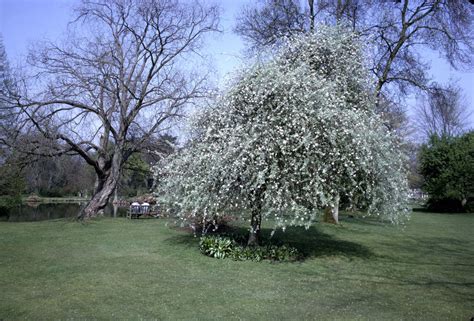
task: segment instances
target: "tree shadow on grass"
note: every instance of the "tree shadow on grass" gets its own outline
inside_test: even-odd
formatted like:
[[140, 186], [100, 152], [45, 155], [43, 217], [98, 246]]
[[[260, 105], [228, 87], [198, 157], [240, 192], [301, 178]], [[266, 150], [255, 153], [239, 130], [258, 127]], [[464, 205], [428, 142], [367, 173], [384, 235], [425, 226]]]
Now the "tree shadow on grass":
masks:
[[184, 246], [188, 248], [192, 247], [196, 249], [199, 245], [199, 240], [200, 240], [199, 236], [189, 232], [185, 232], [187, 233], [180, 233], [179, 235], [175, 235], [168, 238], [164, 240], [165, 243], [171, 245], [175, 245]]
[[[289, 228], [284, 232], [280, 230], [276, 231], [272, 237], [271, 235], [272, 229], [267, 228], [263, 228], [261, 232], [261, 244], [289, 245], [297, 249], [303, 259], [330, 256], [336, 256], [350, 258], [360, 258], [367, 259], [375, 255], [366, 247], [357, 243], [338, 239], [321, 231], [317, 227], [313, 226], [308, 229], [301, 227], [293, 227]], [[248, 229], [244, 227], [231, 226], [223, 230], [212, 233], [216, 235], [229, 236], [244, 246], [248, 235]], [[184, 245], [188, 247], [197, 247], [199, 242], [199, 236], [195, 237], [191, 232], [170, 237], [165, 241], [171, 244]]]
[[413, 207], [412, 210], [414, 212], [424, 213], [433, 214], [452, 215], [473, 215], [474, 213], [473, 212], [469, 212], [463, 211], [459, 209], [449, 209], [439, 210], [426, 207], [422, 207], [418, 206], [417, 207]]
[[376, 226], [387, 226], [391, 225], [390, 221], [389, 220], [385, 220], [378, 217], [359, 215], [341, 214], [343, 215], [340, 215], [339, 219], [341, 223], [347, 222], [356, 223], [359, 225]]
[[[355, 257], [360, 258], [368, 258], [375, 255], [366, 247], [360, 244], [353, 242], [338, 239], [331, 235], [324, 233], [315, 226], [311, 226], [308, 230], [303, 227], [293, 227], [286, 230], [285, 232], [277, 231], [271, 239], [279, 243], [287, 244], [295, 248], [306, 258], [329, 256], [339, 256], [351, 258]], [[264, 238], [269, 238], [271, 231], [270, 229], [264, 229], [262, 232]]]

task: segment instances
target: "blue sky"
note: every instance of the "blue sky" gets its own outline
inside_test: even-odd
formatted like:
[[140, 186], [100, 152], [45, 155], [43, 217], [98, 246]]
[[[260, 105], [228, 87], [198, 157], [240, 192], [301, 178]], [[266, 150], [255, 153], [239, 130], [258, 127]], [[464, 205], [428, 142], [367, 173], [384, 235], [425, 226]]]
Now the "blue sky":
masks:
[[[46, 40], [60, 40], [64, 35], [68, 22], [73, 19], [72, 10], [77, 0], [0, 0], [0, 33], [2, 34], [8, 57], [12, 65], [24, 61], [29, 47], [37, 41]], [[243, 4], [252, 3], [252, 0], [216, 0], [222, 9], [221, 24], [222, 33], [208, 37], [205, 48], [206, 54], [211, 55], [213, 64], [218, 73], [219, 81], [223, 78], [226, 73], [230, 72], [242, 62], [242, 52], [244, 45], [239, 37], [232, 32], [235, 16]]]
[[[72, 8], [77, 1], [73, 0], [0, 0], [0, 29], [9, 59], [13, 66], [24, 61], [29, 48], [34, 42], [47, 39], [52, 40], [60, 40], [72, 16]], [[205, 48], [205, 52], [212, 57], [212, 63], [216, 71], [217, 82], [223, 84], [225, 75], [246, 62], [242, 54], [244, 47], [241, 38], [231, 32], [235, 21], [235, 17], [242, 5], [252, 3], [252, 0], [214, 0], [222, 6], [221, 28], [224, 30], [221, 34], [210, 37]], [[459, 85], [463, 88], [470, 110], [474, 112], [474, 71], [466, 72], [459, 72], [454, 70], [434, 53], [425, 52], [432, 65], [431, 73], [436, 81], [444, 83], [451, 79], [459, 81]]]

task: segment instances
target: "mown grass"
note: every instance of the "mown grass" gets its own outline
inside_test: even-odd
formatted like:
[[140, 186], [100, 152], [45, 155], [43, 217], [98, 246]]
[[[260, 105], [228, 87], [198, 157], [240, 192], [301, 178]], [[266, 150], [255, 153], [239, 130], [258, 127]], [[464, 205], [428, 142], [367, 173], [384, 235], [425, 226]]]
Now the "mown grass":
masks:
[[404, 229], [368, 220], [344, 218], [341, 226], [318, 224], [308, 230], [297, 228], [277, 232], [275, 236], [296, 247], [306, 255], [306, 260], [297, 263], [241, 262], [213, 259], [200, 254], [197, 247], [198, 238], [168, 227], [165, 220], [102, 219], [84, 224], [63, 220], [23, 223], [0, 223], [0, 319], [11, 320], [103, 319], [226, 320], [424, 320], [469, 320], [474, 314], [474, 214], [451, 215], [415, 213]]

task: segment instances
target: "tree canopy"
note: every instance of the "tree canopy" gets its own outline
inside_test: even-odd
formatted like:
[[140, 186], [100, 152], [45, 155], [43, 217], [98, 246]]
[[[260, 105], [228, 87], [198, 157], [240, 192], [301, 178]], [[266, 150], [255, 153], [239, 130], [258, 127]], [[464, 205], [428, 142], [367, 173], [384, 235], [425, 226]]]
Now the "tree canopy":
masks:
[[194, 121], [195, 138], [187, 148], [169, 158], [162, 169], [157, 168], [156, 173], [162, 178], [157, 193], [169, 208], [175, 210], [180, 217], [201, 215], [208, 217], [223, 215], [234, 208], [242, 217], [251, 221], [250, 243], [258, 240], [258, 233], [262, 219], [274, 220], [276, 227], [311, 224], [321, 209], [338, 203], [339, 199], [347, 200], [348, 205], [366, 209], [369, 215], [377, 215], [398, 223], [406, 216], [405, 204], [407, 185], [402, 156], [396, 139], [386, 128], [374, 110], [375, 99], [370, 87], [361, 48], [355, 35], [341, 28], [321, 27], [314, 33], [299, 36], [287, 42], [272, 61], [254, 67], [243, 73], [227, 93]]
[[420, 171], [424, 178], [423, 190], [429, 194], [428, 206], [431, 210], [442, 211], [473, 211], [474, 205], [474, 132], [470, 132], [458, 137], [443, 136], [433, 135], [427, 144], [423, 145], [420, 152]]

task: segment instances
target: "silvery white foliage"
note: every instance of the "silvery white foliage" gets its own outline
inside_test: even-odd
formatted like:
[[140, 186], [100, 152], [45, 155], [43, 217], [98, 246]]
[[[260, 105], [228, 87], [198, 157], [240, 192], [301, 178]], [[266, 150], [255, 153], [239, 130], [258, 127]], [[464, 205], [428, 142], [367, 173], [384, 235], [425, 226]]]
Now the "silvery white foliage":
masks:
[[255, 203], [255, 197], [261, 196], [263, 218], [275, 220], [277, 228], [292, 225], [309, 225], [322, 208], [334, 205], [338, 196], [367, 211], [367, 215], [378, 215], [395, 223], [402, 222], [407, 215], [405, 203], [407, 190], [406, 175], [396, 138], [383, 126], [382, 121], [373, 111], [374, 105], [361, 49], [355, 35], [338, 28], [320, 27], [316, 33], [299, 37], [289, 42], [271, 62], [252, 68], [239, 77], [239, 81], [213, 106], [207, 109], [194, 121], [195, 139], [185, 148], [154, 168], [159, 183], [155, 194], [180, 216], [198, 215], [213, 216], [239, 212], [245, 219]]

